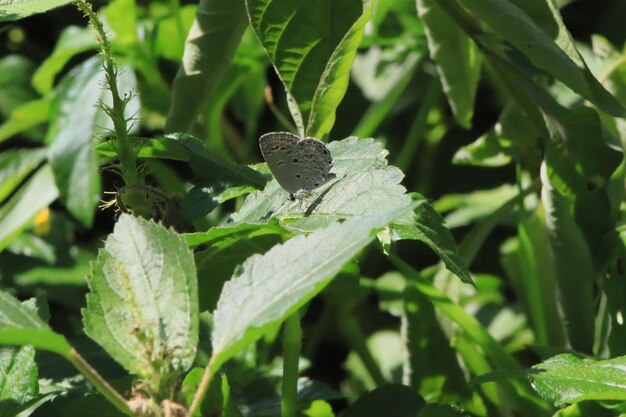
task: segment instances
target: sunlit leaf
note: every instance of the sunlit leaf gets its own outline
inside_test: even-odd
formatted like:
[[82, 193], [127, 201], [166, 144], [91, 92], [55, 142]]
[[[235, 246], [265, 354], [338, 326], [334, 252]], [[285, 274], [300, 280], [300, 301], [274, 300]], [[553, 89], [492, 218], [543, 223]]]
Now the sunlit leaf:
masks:
[[398, 217], [405, 216], [411, 208], [410, 204], [402, 208], [369, 216], [359, 217], [318, 230], [306, 236], [302, 235], [294, 237], [281, 245], [277, 245], [263, 255], [255, 255], [247, 259], [231, 280], [226, 283], [214, 314], [215, 329], [212, 335], [213, 351], [212, 366], [217, 368], [243, 346], [256, 340], [264, 334], [268, 328], [283, 320], [323, 289], [342, 267], [346, 263], [374, 239], [372, 232], [388, 224]]
[[8, 21], [17, 20], [38, 13], [42, 13], [57, 7], [72, 3], [72, 0], [0, 0], [0, 21]]
[[38, 316], [36, 311], [20, 302], [6, 292], [0, 291], [0, 345], [17, 345], [22, 346], [31, 345], [38, 349], [49, 350], [67, 356], [72, 348], [63, 336], [52, 331], [44, 321]]
[[123, 214], [119, 219], [113, 233], [107, 239], [98, 256], [88, 280], [91, 292], [87, 295], [87, 306], [83, 311], [85, 332], [102, 346], [114, 359], [131, 372], [140, 376], [159, 379], [181, 374], [190, 367], [195, 357], [198, 337], [198, 314], [196, 272], [191, 252], [180, 235], [155, 223]]
[[527, 372], [534, 388], [540, 395], [558, 405], [577, 402], [584, 400], [612, 400], [622, 402], [626, 400], [626, 389], [625, 378], [626, 356], [602, 361], [584, 360], [569, 354], [563, 354], [551, 358], [531, 368]]

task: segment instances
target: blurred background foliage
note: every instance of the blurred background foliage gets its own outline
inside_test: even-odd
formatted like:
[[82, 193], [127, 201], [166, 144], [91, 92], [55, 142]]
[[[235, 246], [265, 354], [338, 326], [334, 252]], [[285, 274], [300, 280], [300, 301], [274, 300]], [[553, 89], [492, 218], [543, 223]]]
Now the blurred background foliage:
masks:
[[[353, 135], [378, 139], [390, 152], [389, 161], [403, 170], [406, 189], [424, 194], [445, 217], [476, 280], [476, 288], [468, 288], [429, 268], [439, 260], [419, 242], [399, 242], [397, 252], [478, 320], [524, 368], [567, 348], [605, 358], [626, 353], [626, 336], [619, 313], [624, 301], [624, 238], [623, 121], [603, 112], [588, 114], [578, 94], [531, 64], [526, 56], [513, 50], [508, 56], [563, 107], [572, 110], [560, 119], [567, 130], [592, 135], [601, 130], [613, 138], [608, 148], [622, 149], [622, 154], [601, 147], [581, 149], [601, 156], [575, 166], [588, 177], [582, 187], [607, 189], [606, 194], [581, 197], [576, 183], [539, 180], [542, 162], [559, 170], [561, 150], [548, 143], [545, 133], [504, 87], [507, 82], [492, 63], [480, 66], [481, 55], [474, 49], [461, 61], [468, 65], [464, 85], [442, 85], [442, 76], [430, 50], [427, 32], [412, 0], [378, 0], [352, 68], [350, 82], [328, 137], [331, 141]], [[83, 304], [89, 263], [116, 220], [114, 210], [96, 207], [123, 185], [106, 152], [93, 152], [93, 138], [101, 142], [113, 126], [94, 103], [105, 98], [94, 35], [78, 11], [65, 7], [2, 25], [0, 37], [0, 286], [24, 297], [45, 295], [50, 303], [52, 327], [85, 343], [99, 369], [121, 372], [81, 333], [79, 309]], [[468, 386], [464, 374], [468, 367], [474, 373], [483, 366], [477, 349], [415, 291], [406, 289], [406, 280], [383, 256], [372, 250], [360, 263], [361, 287], [348, 279], [338, 280], [311, 306], [304, 319], [304, 355], [311, 361], [304, 374], [354, 399], [378, 384], [366, 370], [350, 332], [361, 332], [386, 381], [402, 382], [402, 327], [415, 326], [414, 354], [422, 373], [412, 382], [428, 400], [454, 402], [476, 415], [490, 415], [489, 402], [498, 395], [489, 383], [476, 390]], [[123, 91], [136, 93], [127, 108], [133, 136], [150, 138], [181, 129], [172, 120], [172, 90], [197, 8], [193, 2], [113, 0], [93, 3], [110, 35]], [[187, 103], [199, 116], [188, 130], [211, 151], [244, 165], [262, 162], [256, 141], [263, 132], [294, 129], [282, 85], [247, 20], [242, 20], [238, 29], [244, 33], [230, 61], [210, 63], [218, 73], [207, 95], [197, 90], [198, 100]], [[557, 1], [564, 24], [596, 78], [625, 104], [626, 66], [624, 61], [626, 6], [624, 0]], [[149, 184], [185, 202], [197, 172], [181, 161], [150, 158], [142, 168]], [[261, 237], [246, 247], [197, 255], [199, 274], [219, 270], [226, 278], [248, 255], [269, 249], [276, 243], [276, 237]], [[561, 210], [572, 213], [555, 221], [574, 221], [583, 239], [574, 240], [562, 265], [579, 256], [571, 268], [589, 268], [572, 272], [552, 268], [551, 241], [550, 215]], [[234, 198], [186, 225], [199, 231], [220, 223], [243, 202]], [[68, 372], [61, 363], [40, 367], [42, 375], [54, 377]], [[559, 274], [587, 275], [587, 281], [559, 286]], [[469, 89], [465, 102], [449, 100], [450, 88]], [[261, 345], [258, 354], [272, 367], [273, 344]], [[578, 309], [578, 320], [562, 323], [563, 309]], [[571, 207], [553, 195], [554, 190], [575, 196]], [[621, 243], [605, 240], [607, 230], [621, 231]], [[523, 209], [512, 209], [520, 200], [520, 189], [527, 189]], [[243, 387], [257, 376], [239, 373]], [[489, 235], [473, 241], [487, 222]], [[334, 327], [335, 314], [341, 314], [343, 327]], [[212, 305], [218, 295], [212, 294], [206, 303]], [[237, 34], [237, 24], [225, 29]], [[42, 361], [56, 362], [42, 353]], [[602, 282], [608, 276], [620, 278]]]

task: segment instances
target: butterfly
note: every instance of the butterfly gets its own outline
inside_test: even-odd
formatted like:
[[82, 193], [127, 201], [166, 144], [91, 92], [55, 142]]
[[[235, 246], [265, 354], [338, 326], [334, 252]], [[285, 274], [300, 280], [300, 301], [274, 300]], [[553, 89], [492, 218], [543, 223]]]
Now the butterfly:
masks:
[[270, 170], [282, 188], [288, 192], [290, 201], [307, 196], [315, 189], [337, 176], [330, 171], [334, 163], [329, 150], [323, 142], [314, 138], [307, 138], [303, 139], [291, 133], [285, 132], [272, 132], [260, 136], [259, 145], [264, 158]]

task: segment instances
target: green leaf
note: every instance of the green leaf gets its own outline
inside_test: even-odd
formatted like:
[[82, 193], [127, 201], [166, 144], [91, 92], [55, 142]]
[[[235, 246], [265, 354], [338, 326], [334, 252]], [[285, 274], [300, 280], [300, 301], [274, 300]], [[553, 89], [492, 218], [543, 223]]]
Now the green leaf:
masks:
[[264, 47], [287, 91], [290, 110], [300, 134], [321, 137], [329, 131], [334, 122], [335, 110], [346, 90], [350, 67], [361, 39], [365, 25], [370, 16], [374, 1], [334, 0], [311, 2], [294, 2], [290, 0], [246, 0], [246, 5], [252, 26]]
[[454, 163], [490, 167], [502, 166], [510, 163], [512, 159], [518, 160], [533, 167], [541, 157], [539, 150], [538, 138], [540, 134], [533, 126], [531, 121], [518, 106], [511, 101], [506, 105], [494, 127], [470, 145], [460, 148], [454, 157]]
[[444, 226], [444, 222], [442, 218], [426, 200], [422, 196], [416, 195], [420, 202], [415, 211], [415, 216], [411, 219], [405, 219], [392, 225], [392, 240], [413, 239], [420, 240], [430, 247], [443, 261], [447, 269], [456, 275], [465, 283], [473, 283], [472, 278], [462, 260], [458, 256], [456, 243], [450, 231]]
[[72, 3], [72, 0], [0, 0], [0, 22], [17, 20], [38, 13], [42, 13], [57, 7]]
[[0, 251], [7, 247], [17, 235], [19, 235], [38, 212], [47, 207], [60, 195], [54, 183], [52, 171], [49, 165], [45, 165], [34, 174], [32, 178], [0, 208]]
[[181, 7], [178, 11], [179, 13], [167, 16], [159, 20], [156, 27], [155, 52], [162, 57], [173, 61], [180, 62], [183, 57], [185, 41], [185, 37], [190, 30], [196, 14], [197, 5], [188, 5]]
[[551, 251], [548, 233], [545, 223], [545, 212], [539, 208], [518, 225], [518, 238], [507, 242], [501, 248], [501, 261], [513, 288], [523, 305], [534, 333], [535, 344], [545, 344], [551, 346], [563, 346], [565, 342], [559, 307], [557, 300], [554, 270], [554, 258]]
[[303, 411], [304, 416], [309, 417], [336, 417], [331, 406], [329, 403], [323, 400], [314, 400], [307, 409]]
[[[90, 264], [95, 258], [95, 253], [77, 246], [69, 246], [68, 254], [59, 258], [56, 263], [50, 265], [32, 262], [25, 269], [16, 271], [13, 277], [14, 285], [22, 291], [27, 292], [35, 292], [43, 291], [51, 302], [74, 309], [78, 309], [84, 306], [84, 297], [86, 285], [85, 277], [90, 273]], [[23, 233], [20, 238], [32, 236], [29, 234]], [[14, 250], [16, 241], [9, 249]], [[53, 250], [59, 248], [49, 248]], [[34, 255], [32, 251], [30, 256]]]
[[432, 0], [417, 0], [417, 6], [418, 14], [423, 22], [431, 56], [436, 65], [441, 82], [451, 108], [457, 122], [464, 128], [470, 128], [473, 115], [473, 109], [480, 72], [480, 56], [474, 43], [448, 15]]
[[539, 26], [523, 7], [524, 2], [504, 0], [463, 0], [463, 6], [483, 20], [497, 34], [517, 48], [520, 52], [524, 54], [538, 67], [542, 69], [597, 106], [605, 112], [617, 117], [626, 117], [626, 110], [594, 77], [576, 49], [558, 11], [551, 2], [545, 2], [540, 9], [540, 14], [543, 25]]
[[107, 24], [112, 32], [115, 43], [127, 47], [137, 43], [137, 9], [135, 0], [112, 0], [107, 6], [103, 12]]
[[52, 53], [38, 68], [33, 76], [32, 83], [36, 90], [43, 95], [51, 91], [55, 78], [71, 58], [79, 54], [96, 48], [98, 45], [91, 27], [84, 27], [70, 26], [65, 28], [55, 43], [55, 47]]
[[210, 151], [197, 139], [189, 135], [181, 134], [174, 134], [166, 136], [181, 145], [188, 152], [190, 165], [196, 177], [196, 182], [205, 184], [212, 185], [216, 182], [221, 181], [233, 184], [242, 184], [251, 185], [258, 187], [265, 185], [266, 181], [265, 177], [257, 171], [247, 166], [237, 164], [227, 159], [216, 153]]
[[517, 196], [518, 190], [516, 186], [508, 184], [504, 184], [494, 189], [478, 190], [464, 194], [448, 194], [443, 196], [433, 204], [435, 210], [442, 213], [447, 213], [445, 216], [445, 224], [447, 228], [452, 229], [459, 227], [468, 226], [477, 221], [487, 218], [508, 201]]
[[400, 384], [390, 384], [378, 388], [362, 396], [350, 407], [339, 415], [339, 417], [361, 417], [382, 416], [384, 415], [398, 417], [415, 417], [420, 409], [424, 407], [426, 403], [424, 399], [411, 388]]
[[66, 356], [70, 353], [71, 347], [63, 336], [52, 331], [45, 322], [44, 323], [33, 309], [29, 308], [6, 292], [0, 291], [0, 345], [16, 345], [20, 346], [31, 345], [38, 349], [48, 350]]
[[527, 373], [533, 387], [541, 396], [558, 405], [573, 403], [584, 400], [601, 400], [626, 401], [626, 356], [611, 359], [598, 361], [581, 359], [569, 354], [563, 354], [551, 358], [540, 364], [533, 366]]
[[366, 25], [370, 18], [377, 0], [366, 0], [363, 5], [363, 13], [350, 28], [333, 52], [328, 61], [317, 86], [312, 102], [306, 130], [306, 136], [321, 138], [327, 136], [335, 122], [336, 110], [344, 96], [348, 86], [351, 67], [355, 59], [357, 50], [362, 40]]
[[45, 150], [41, 149], [18, 149], [14, 150], [9, 150], [5, 151], [0, 154], [0, 204], [6, 197], [10, 195], [21, 182], [27, 176], [42, 162], [46, 154]]
[[213, 247], [225, 247], [239, 240], [246, 240], [257, 236], [261, 236], [271, 234], [285, 235], [285, 229], [275, 224], [269, 224], [265, 225], [251, 224], [240, 224], [230, 227], [216, 227], [212, 228], [206, 232], [201, 232], [186, 234], [184, 236], [188, 245], [194, 247], [204, 244], [209, 244]]
[[0, 127], [0, 143], [5, 141], [10, 138], [19, 133], [25, 132], [34, 127], [47, 122], [50, 114], [50, 108], [51, 100], [47, 97], [26, 102], [14, 108], [11, 112], [9, 117]]
[[212, 366], [216, 369], [224, 362], [234, 355], [240, 348], [260, 338], [268, 328], [283, 320], [303, 305], [325, 287], [345, 263], [349, 261], [374, 239], [372, 232], [405, 215], [411, 208], [410, 204], [402, 208], [369, 216], [365, 216], [334, 224], [324, 229], [318, 230], [306, 236], [300, 234], [281, 245], [277, 245], [263, 255], [254, 255], [246, 260], [231, 280], [226, 283], [214, 314], [215, 327], [212, 336], [213, 349]]
[[37, 97], [30, 84], [30, 78], [34, 70], [34, 65], [30, 60], [23, 56], [19, 55], [8, 55], [0, 60], [0, 115], [6, 116], [19, 105], [20, 105]]
[[196, 11], [196, 18], [187, 36], [183, 60], [173, 83], [172, 98], [165, 129], [168, 132], [190, 132], [204, 105], [225, 72], [230, 67], [232, 58], [246, 26], [246, 16], [243, 1], [221, 0], [201, 0]]
[[[220, 296], [224, 283], [231, 278], [233, 274], [247, 258], [255, 254], [264, 253], [280, 242], [287, 234], [283, 228], [275, 225], [247, 225], [243, 224], [230, 228], [213, 228], [202, 237], [200, 233], [195, 236], [196, 242], [200, 239], [210, 245], [208, 249], [196, 253], [196, 263], [198, 271], [198, 281], [200, 306], [202, 311], [207, 310], [212, 311], [215, 307]], [[189, 243], [189, 235], [186, 239]]]
[[388, 166], [386, 159], [387, 151], [371, 139], [358, 140], [355, 136], [344, 140], [331, 142], [328, 146], [334, 161], [332, 172], [336, 174], [337, 178], [318, 188], [309, 198], [291, 203], [287, 201], [287, 192], [274, 180], [270, 181], [262, 192], [251, 193], [247, 198], [242, 208], [232, 218], [233, 223], [266, 223], [269, 216], [275, 216], [288, 228], [293, 231], [311, 231], [341, 219], [368, 215], [374, 213], [392, 210], [410, 205], [410, 197], [405, 194], [406, 190], [400, 183], [403, 177], [402, 171], [392, 166]]
[[541, 199], [546, 211], [546, 217], [545, 222], [551, 249], [552, 266], [558, 290], [561, 294], [559, 298], [559, 309], [563, 317], [565, 332], [569, 342], [573, 348], [581, 352], [591, 353], [593, 344], [594, 320], [596, 305], [596, 296], [594, 290], [596, 275], [593, 264], [593, 260], [590, 248], [581, 230], [572, 217], [567, 199], [558, 193], [547, 177], [546, 169], [542, 169], [542, 188]]
[[[129, 137], [133, 144], [138, 157], [143, 158], [149, 158], [166, 159], [184, 161], [189, 161], [190, 157], [185, 147], [171, 137], [158, 138]], [[94, 149], [100, 154], [107, 157], [115, 157], [119, 154], [110, 140], [99, 144]]]
[[[52, 105], [52, 120], [47, 139], [51, 142], [49, 158], [55, 175], [55, 180], [62, 199], [70, 213], [86, 226], [91, 225], [100, 196], [100, 173], [97, 159], [93, 149], [94, 145], [94, 135], [101, 135], [113, 128], [111, 120], [97, 105], [101, 101], [111, 106], [111, 96], [108, 90], [102, 88], [104, 74], [100, 57], [92, 57], [77, 67], [66, 76], [61, 83]], [[118, 75], [118, 89], [125, 94], [137, 88], [133, 70], [127, 66], [121, 66]], [[138, 100], [133, 99], [126, 108], [126, 117], [134, 117], [138, 111]]]
[[[485, 373], [492, 369], [509, 371], [521, 369], [520, 365], [512, 355], [508, 353], [502, 345], [493, 338], [490, 334], [481, 324], [474, 315], [470, 314], [460, 305], [454, 302], [403, 261], [393, 255], [391, 259], [399, 271], [403, 273], [414, 287], [418, 291], [441, 313], [457, 325], [462, 332], [463, 337], [474, 347], [479, 347], [480, 351], [475, 351], [476, 358], [469, 357], [464, 354], [464, 360], [468, 366], [473, 367], [472, 362], [480, 361], [480, 373]], [[531, 410], [531, 415], [544, 416], [549, 415], [546, 404], [539, 402], [528, 384], [510, 379], [506, 384], [501, 384], [500, 388], [509, 392], [508, 399], [512, 404], [513, 409]], [[457, 345], [457, 351], [462, 354], [466, 353]], [[472, 369], [475, 373], [477, 368]]]
[[[397, 383], [401, 383], [402, 379], [402, 371], [405, 352], [403, 340], [397, 331], [383, 330], [369, 336], [366, 341], [366, 346], [379, 368], [386, 381]], [[376, 388], [376, 382], [370, 374], [358, 353], [354, 350], [349, 353], [344, 366], [346, 370], [364, 386], [368, 390]]]
[[116, 224], [113, 234], [109, 235], [94, 264], [88, 282], [91, 291], [87, 297], [87, 307], [82, 310], [85, 332], [98, 343], [119, 363], [130, 372], [146, 378], [165, 379], [179, 375], [189, 369], [195, 357], [198, 334], [198, 310], [196, 272], [192, 254], [181, 236], [151, 221], [122, 214]]
[[20, 348], [14, 347], [0, 347], [0, 415], [7, 416], [16, 415], [19, 409], [38, 395], [39, 388], [38, 379], [38, 370], [35, 361], [35, 349], [31, 346], [25, 346]]

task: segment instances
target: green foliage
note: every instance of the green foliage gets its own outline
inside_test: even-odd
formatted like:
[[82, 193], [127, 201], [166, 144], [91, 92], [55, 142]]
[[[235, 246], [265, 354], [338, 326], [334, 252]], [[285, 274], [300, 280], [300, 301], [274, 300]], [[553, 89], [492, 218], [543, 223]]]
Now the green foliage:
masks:
[[[196, 417], [521, 416], [617, 416], [624, 413], [626, 214], [626, 73], [622, 0], [607, 0], [600, 6], [590, 0], [203, 0], [199, 2], [115, 0], [91, 5], [82, 0], [55, 12], [69, 2], [0, 0], [0, 56], [0, 416], [105, 416]], [[258, 136], [271, 131], [288, 131], [327, 142], [334, 177], [304, 197], [291, 201], [260, 157]]]
[[86, 334], [101, 345], [113, 358], [130, 372], [145, 378], [157, 386], [174, 375], [182, 374], [191, 367], [195, 355], [198, 336], [198, 317], [196, 273], [192, 255], [182, 237], [153, 223], [123, 214], [117, 222], [114, 232], [108, 237], [95, 262], [88, 280], [90, 291], [87, 297], [87, 306], [83, 311], [83, 318]]

